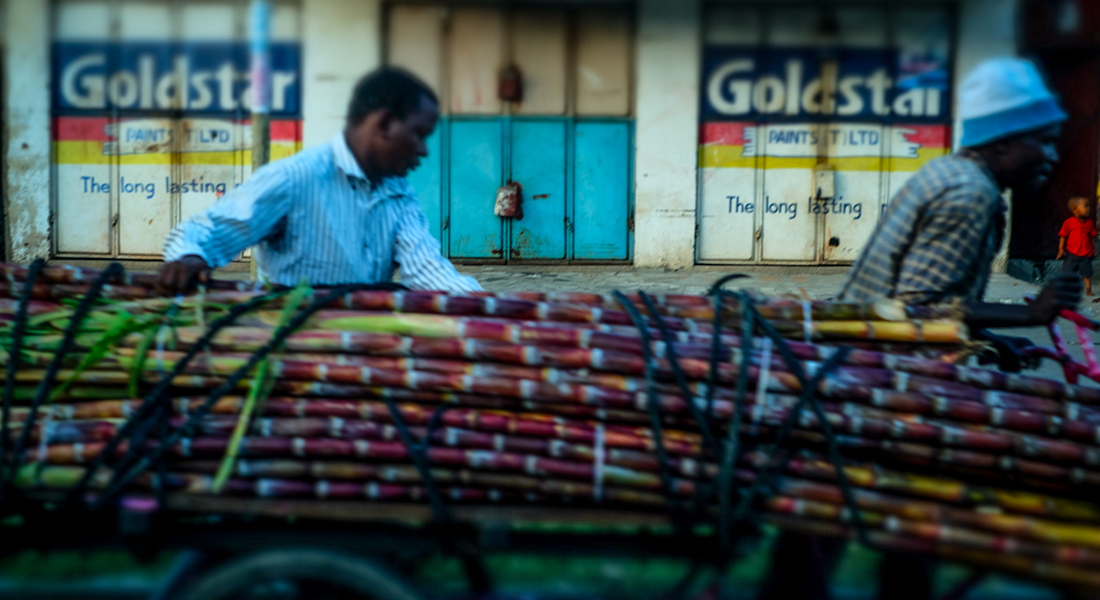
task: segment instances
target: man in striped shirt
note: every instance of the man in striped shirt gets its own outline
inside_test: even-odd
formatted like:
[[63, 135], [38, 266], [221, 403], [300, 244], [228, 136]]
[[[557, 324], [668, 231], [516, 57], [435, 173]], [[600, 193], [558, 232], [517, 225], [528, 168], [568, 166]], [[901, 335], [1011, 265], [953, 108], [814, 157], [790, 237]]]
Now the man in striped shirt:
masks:
[[177, 226], [164, 245], [165, 264], [158, 279], [162, 293], [185, 293], [207, 279], [211, 270], [225, 265], [251, 246], [262, 280], [272, 284], [292, 286], [303, 280], [314, 286], [391, 281], [396, 268], [400, 268], [402, 283], [410, 288], [466, 292], [482, 290], [475, 279], [462, 275], [441, 255], [439, 242], [429, 233], [427, 220], [406, 177], [427, 154], [426, 139], [432, 134], [439, 117], [438, 102], [432, 90], [413, 76], [399, 69], [385, 68], [368, 74], [356, 86], [349, 108], [346, 128], [328, 143], [258, 169], [244, 184], [222, 197], [214, 205]]

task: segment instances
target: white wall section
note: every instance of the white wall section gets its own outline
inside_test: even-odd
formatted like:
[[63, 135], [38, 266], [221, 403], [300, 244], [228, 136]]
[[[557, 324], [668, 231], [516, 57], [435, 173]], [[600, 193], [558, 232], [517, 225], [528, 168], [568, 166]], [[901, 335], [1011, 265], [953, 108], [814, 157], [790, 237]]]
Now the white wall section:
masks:
[[3, 124], [4, 152], [2, 171], [5, 203], [4, 212], [6, 226], [7, 260], [22, 263], [30, 263], [35, 258], [48, 256], [50, 248], [50, 95], [49, 82], [50, 32], [49, 3], [41, 0], [7, 0], [5, 24]]
[[693, 264], [696, 215], [700, 58], [700, 4], [698, 0], [667, 2], [663, 0], [642, 0], [637, 4], [638, 24], [636, 47], [636, 83], [635, 234], [635, 264], [640, 267], [686, 268]]
[[382, 64], [382, 4], [380, 0], [302, 0], [303, 85], [302, 92], [304, 125], [303, 146], [307, 148], [328, 142], [334, 134], [343, 128], [348, 103], [355, 84], [363, 75]]

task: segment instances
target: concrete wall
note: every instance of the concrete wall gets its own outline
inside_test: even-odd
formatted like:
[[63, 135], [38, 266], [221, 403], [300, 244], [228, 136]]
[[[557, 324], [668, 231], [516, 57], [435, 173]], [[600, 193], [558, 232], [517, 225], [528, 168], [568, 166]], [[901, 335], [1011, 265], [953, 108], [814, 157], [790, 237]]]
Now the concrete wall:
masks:
[[382, 19], [381, 0], [302, 0], [303, 90], [303, 146], [308, 147], [327, 142], [334, 134], [342, 129], [350, 96], [356, 82], [367, 72], [382, 65]]
[[3, 124], [3, 157], [2, 164], [5, 234], [5, 259], [25, 264], [38, 257], [47, 257], [50, 250], [50, 133], [49, 46], [50, 34], [49, 3], [39, 0], [7, 0], [4, 7]]
[[684, 268], [693, 265], [696, 218], [698, 123], [701, 30], [700, 25], [700, 2], [696, 0], [640, 0], [637, 7], [636, 70], [635, 245], [635, 264], [640, 267]]

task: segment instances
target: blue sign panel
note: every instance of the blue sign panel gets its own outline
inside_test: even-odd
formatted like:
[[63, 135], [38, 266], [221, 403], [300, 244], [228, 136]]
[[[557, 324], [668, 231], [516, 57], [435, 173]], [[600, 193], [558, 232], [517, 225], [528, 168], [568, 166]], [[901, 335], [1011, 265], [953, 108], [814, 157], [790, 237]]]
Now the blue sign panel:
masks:
[[[235, 114], [249, 111], [249, 47], [245, 42], [186, 42], [170, 43], [148, 42], [58, 42], [53, 45], [53, 69], [54, 76], [53, 107], [55, 114], [70, 115], [98, 113], [112, 109], [135, 113], [154, 111], [180, 111], [190, 114]], [[273, 117], [296, 117], [300, 115], [300, 45], [296, 43], [272, 43], [271, 113]]]
[[[950, 100], [946, 61], [929, 57], [917, 61], [892, 49], [839, 49], [771, 48], [739, 46], [710, 46], [704, 51], [703, 120], [737, 119], [859, 121], [880, 121], [889, 116], [908, 122], [943, 122], [950, 119]], [[827, 64], [835, 64], [836, 68], [827, 70], [823, 77], [823, 66]]]

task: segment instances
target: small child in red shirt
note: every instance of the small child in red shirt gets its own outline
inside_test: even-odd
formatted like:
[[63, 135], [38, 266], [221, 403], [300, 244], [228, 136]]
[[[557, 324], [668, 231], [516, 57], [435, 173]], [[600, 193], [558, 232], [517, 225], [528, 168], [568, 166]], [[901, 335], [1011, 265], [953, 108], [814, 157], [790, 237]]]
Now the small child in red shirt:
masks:
[[1088, 199], [1081, 197], [1075, 197], [1070, 199], [1068, 203], [1072, 214], [1064, 223], [1060, 231], [1059, 251], [1056, 259], [1060, 259], [1065, 256], [1062, 272], [1075, 272], [1081, 275], [1084, 280], [1086, 296], [1091, 296], [1091, 278], [1093, 274], [1093, 261], [1096, 253], [1093, 241], [1098, 235], [1097, 230], [1093, 222], [1089, 217]]

